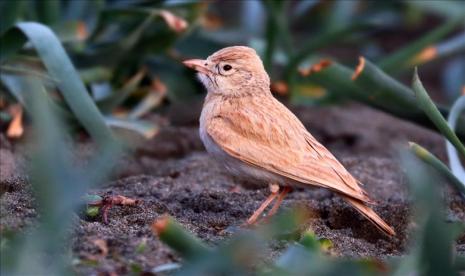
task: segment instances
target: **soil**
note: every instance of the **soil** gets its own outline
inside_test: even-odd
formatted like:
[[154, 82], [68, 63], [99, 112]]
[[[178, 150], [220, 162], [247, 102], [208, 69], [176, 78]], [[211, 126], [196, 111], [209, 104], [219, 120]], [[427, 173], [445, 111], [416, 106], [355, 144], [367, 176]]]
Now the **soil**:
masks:
[[[114, 179], [88, 193], [102, 195], [121, 195], [140, 200], [138, 206], [116, 206], [110, 209], [108, 224], [103, 223], [101, 218], [91, 220], [75, 215], [72, 238], [72, 250], [77, 261], [74, 267], [79, 274], [111, 273], [126, 274], [136, 265], [146, 272], [162, 264], [180, 261], [179, 257], [152, 234], [150, 224], [164, 214], [169, 214], [198, 237], [210, 244], [218, 244], [231, 234], [226, 230], [245, 221], [269, 193], [268, 187], [257, 188], [229, 177], [205, 152], [198, 136], [196, 125], [170, 126], [166, 124], [155, 138], [140, 145], [134, 154], [121, 159]], [[333, 152], [355, 177], [361, 181], [371, 197], [379, 203], [373, 208], [397, 231], [397, 236], [392, 238], [386, 237], [337, 196], [323, 189], [295, 189], [285, 198], [282, 209], [304, 204], [315, 214], [306, 223], [319, 237], [331, 239], [333, 245], [332, 252], [337, 255], [352, 257], [370, 257], [381, 258], [405, 254], [408, 250], [410, 235], [413, 226], [409, 219], [410, 203], [408, 188], [396, 158], [396, 147], [405, 145], [407, 141], [414, 141], [424, 146], [442, 159], [446, 158], [443, 139], [436, 133], [357, 104], [332, 107], [292, 108], [311, 133]], [[37, 215], [24, 168], [24, 158], [20, 146], [1, 136], [0, 161], [0, 230], [8, 229], [20, 231], [34, 224]], [[452, 190], [447, 187], [447, 221], [465, 221], [465, 202]], [[103, 240], [108, 248], [108, 254], [97, 258], [96, 262], [85, 261], [100, 253], [97, 240]], [[465, 254], [465, 235], [455, 243], [458, 254]], [[91, 154], [92, 146], [84, 143], [80, 154]], [[141, 244], [145, 244], [145, 250], [140, 250]], [[177, 118], [167, 118], [173, 123]]]

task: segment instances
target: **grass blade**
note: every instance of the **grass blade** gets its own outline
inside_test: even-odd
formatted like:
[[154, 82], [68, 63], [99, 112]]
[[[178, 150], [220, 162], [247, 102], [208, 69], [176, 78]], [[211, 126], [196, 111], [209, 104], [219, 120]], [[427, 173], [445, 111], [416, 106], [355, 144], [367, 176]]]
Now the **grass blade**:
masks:
[[430, 165], [434, 168], [449, 180], [458, 191], [465, 197], [465, 184], [460, 181], [449, 169], [446, 165], [437, 158], [427, 150], [421, 146], [413, 142], [409, 142], [409, 146], [411, 151], [420, 159], [424, 162]]
[[[449, 126], [447, 122], [441, 114], [437, 107], [432, 101], [428, 94], [424, 88], [418, 76], [417, 68], [415, 68], [414, 74], [412, 82], [412, 87], [414, 91], [419, 105], [434, 124], [439, 130], [455, 147], [461, 155], [465, 157], [465, 146], [461, 142], [453, 130]], [[458, 114], [457, 117], [458, 120]]]
[[9, 42], [7, 52], [11, 53], [19, 50], [26, 41], [26, 36], [36, 50], [52, 78], [58, 80], [57, 86], [63, 94], [65, 100], [73, 112], [80, 123], [99, 144], [103, 145], [114, 140], [111, 130], [107, 127], [101, 114], [92, 100], [77, 72], [66, 53], [59, 40], [49, 28], [41, 24], [30, 22], [25, 22], [16, 25], [1, 37], [2, 47]]

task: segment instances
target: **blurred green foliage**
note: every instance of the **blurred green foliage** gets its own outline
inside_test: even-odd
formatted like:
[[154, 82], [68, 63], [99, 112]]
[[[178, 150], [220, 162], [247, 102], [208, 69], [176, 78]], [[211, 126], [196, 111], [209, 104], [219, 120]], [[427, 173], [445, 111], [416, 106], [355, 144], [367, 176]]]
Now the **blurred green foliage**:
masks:
[[448, 178], [457, 190], [461, 192], [463, 197], [465, 198], [465, 170], [461, 164], [459, 156], [465, 157], [465, 146], [456, 135], [455, 130], [460, 113], [465, 111], [465, 95], [461, 96], [452, 107], [447, 122], [431, 99], [420, 81], [416, 67], [415, 69], [412, 85], [418, 105], [424, 112], [446, 139], [447, 143], [447, 151], [451, 169], [450, 170], [438, 159], [424, 148], [414, 143], [410, 143], [410, 148], [414, 154], [426, 163], [431, 165]]
[[[10, 275], [39, 274], [49, 275], [69, 273], [69, 259], [64, 247], [71, 216], [89, 187], [96, 185], [107, 175], [120, 148], [110, 127], [123, 128], [150, 138], [157, 133], [157, 126], [145, 117], [154, 109], [162, 110], [166, 103], [190, 102], [201, 98], [203, 91], [191, 72], [185, 69], [179, 61], [195, 56], [203, 58], [224, 46], [242, 44], [254, 47], [261, 56], [273, 80], [284, 84], [284, 93], [293, 103], [316, 104], [334, 103], [345, 100], [356, 100], [393, 114], [433, 128], [439, 125], [429, 120], [432, 108], [437, 106], [436, 118], [448, 116], [458, 137], [453, 143], [458, 148], [465, 136], [465, 120], [458, 110], [463, 110], [463, 95], [452, 109], [448, 106], [457, 99], [465, 83], [465, 37], [463, 33], [465, 1], [268, 1], [200, 1], [110, 0], [80, 1], [0, 0], [0, 50], [1, 96], [6, 102], [20, 102], [30, 116], [36, 131], [38, 150], [31, 163], [32, 182], [40, 213], [40, 226], [23, 235], [1, 231], [1, 272]], [[168, 219], [159, 237], [186, 257], [179, 274], [230, 273], [243, 274], [252, 271], [265, 275], [362, 275], [374, 275], [384, 272], [395, 275], [436, 275], [441, 272], [452, 275], [465, 268], [465, 258], [452, 255], [452, 244], [456, 231], [455, 227], [444, 223], [437, 189], [425, 168], [409, 155], [403, 153], [401, 161], [407, 172], [417, 207], [415, 217], [419, 226], [415, 249], [405, 258], [380, 264], [372, 260], [341, 260], [322, 253], [330, 243], [298, 228], [300, 217], [294, 212], [279, 216], [270, 224], [258, 231], [239, 233], [217, 248], [209, 248], [191, 236], [172, 220]], [[428, 100], [430, 108], [424, 112], [413, 91], [394, 78], [402, 79], [415, 66], [421, 64], [425, 69], [440, 64], [445, 68], [441, 74], [442, 106]], [[71, 164], [70, 151], [72, 131], [77, 121], [101, 147], [86, 167], [78, 168]], [[278, 239], [292, 242], [277, 260], [262, 262], [269, 241]], [[321, 57], [331, 61], [330, 65], [307, 76], [300, 76], [299, 69], [311, 67]], [[356, 58], [364, 55], [366, 63], [355, 80], [351, 79]], [[0, 119], [8, 121], [12, 118], [2, 114]], [[392, 40], [396, 40], [393, 46], [385, 47]]]
[[[218, 2], [163, 0], [141, 0], [133, 1], [105, 0], [91, 1], [25, 0], [21, 1], [2, 1], [1, 32], [3, 33], [1, 58], [3, 75], [45, 72], [41, 62], [31, 60], [37, 45], [32, 48], [28, 45], [19, 52], [25, 41], [22, 35], [8, 29], [18, 22], [33, 21], [48, 25], [62, 43], [90, 94], [103, 113], [108, 125], [129, 129], [148, 137], [156, 133], [157, 127], [141, 118], [165, 103], [188, 102], [202, 97], [202, 89], [191, 72], [182, 67], [181, 60], [195, 56], [204, 58], [224, 46], [242, 44], [253, 46], [262, 57], [265, 65], [273, 80], [284, 83], [286, 92], [294, 103], [319, 104], [344, 99], [363, 101], [383, 110], [431, 127], [430, 121], [415, 110], [404, 109], [398, 112], [410, 95], [394, 98], [383, 106], [366, 100], [373, 90], [385, 89], [385, 85], [378, 81], [354, 86], [347, 76], [359, 55], [366, 56], [387, 75], [401, 76], [420, 63], [427, 66], [442, 61], [447, 61], [443, 84], [446, 100], [450, 102], [457, 98], [465, 82], [465, 62], [459, 58], [465, 53], [465, 37], [462, 33], [465, 15], [456, 11], [465, 9], [464, 1], [426, 1], [394, 1], [381, 4], [357, 0], [349, 1], [236, 1]], [[299, 76], [298, 69], [309, 66], [322, 56], [347, 68], [346, 73], [327, 73], [323, 70], [309, 78]], [[177, 28], [168, 23], [162, 12], [168, 12], [186, 23], [185, 28]], [[423, 30], [413, 38], [402, 38], [402, 32], [410, 33], [419, 28]], [[139, 105], [144, 111], [126, 120], [132, 109]], [[395, 48], [386, 49], [385, 44], [392, 38], [398, 41]], [[462, 124], [458, 124], [458, 136], [463, 140], [465, 133]], [[337, 86], [330, 82], [333, 78], [340, 79]], [[447, 104], [440, 110], [447, 116]], [[389, 98], [395, 90], [382, 94]], [[74, 74], [64, 73], [74, 79]], [[465, 122], [461, 115], [458, 121]], [[42, 59], [44, 66], [48, 62]], [[307, 93], [316, 90], [320, 92]]]

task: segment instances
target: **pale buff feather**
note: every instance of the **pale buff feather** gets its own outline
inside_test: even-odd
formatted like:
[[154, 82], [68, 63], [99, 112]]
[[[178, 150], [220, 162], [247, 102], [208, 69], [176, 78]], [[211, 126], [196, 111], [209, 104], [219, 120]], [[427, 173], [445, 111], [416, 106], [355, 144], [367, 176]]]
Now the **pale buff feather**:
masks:
[[[206, 79], [202, 79], [208, 89], [209, 93], [206, 99], [201, 119], [201, 135], [206, 135], [222, 150], [230, 156], [253, 167], [265, 170], [289, 180], [287, 185], [295, 182], [327, 188], [339, 194], [380, 229], [390, 235], [395, 235], [394, 230], [387, 224], [370, 208], [366, 204], [371, 202], [365, 191], [359, 186], [358, 182], [333, 155], [310, 134], [294, 114], [272, 96], [269, 90], [269, 79], [258, 56], [253, 49], [239, 46], [222, 49], [208, 58], [205, 62], [211, 67], [225, 61], [234, 65], [237, 73], [226, 76], [219, 74], [213, 74], [209, 78], [214, 78], [215, 84]], [[252, 79], [243, 80], [251, 75]]]

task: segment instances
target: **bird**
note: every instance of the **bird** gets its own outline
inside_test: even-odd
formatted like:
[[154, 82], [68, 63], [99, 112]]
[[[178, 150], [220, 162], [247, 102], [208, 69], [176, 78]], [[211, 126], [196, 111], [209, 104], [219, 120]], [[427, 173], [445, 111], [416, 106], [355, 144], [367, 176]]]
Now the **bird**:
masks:
[[219, 50], [205, 59], [191, 59], [183, 61], [184, 65], [195, 70], [200, 81], [205, 87], [207, 91], [199, 121], [199, 135], [208, 153], [232, 175], [257, 180], [270, 187], [270, 194], [266, 199], [247, 221], [247, 225], [253, 225], [261, 217], [268, 206], [275, 201], [272, 209], [268, 212], [268, 216], [274, 215], [288, 192], [294, 187], [323, 187], [334, 192], [345, 200], [384, 233], [391, 236], [395, 235], [394, 229], [390, 226], [367, 205], [375, 203], [369, 197], [360, 184], [336, 158], [333, 154], [314, 138], [297, 117], [283, 104], [272, 95], [270, 88], [270, 79], [258, 54], [254, 49], [246, 46], [231, 46]]

